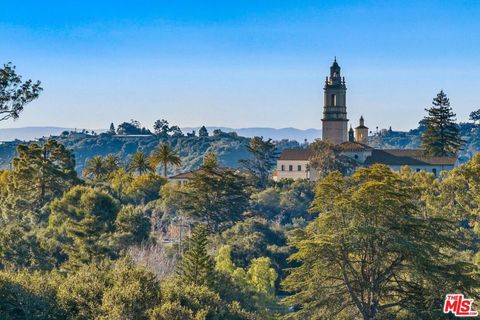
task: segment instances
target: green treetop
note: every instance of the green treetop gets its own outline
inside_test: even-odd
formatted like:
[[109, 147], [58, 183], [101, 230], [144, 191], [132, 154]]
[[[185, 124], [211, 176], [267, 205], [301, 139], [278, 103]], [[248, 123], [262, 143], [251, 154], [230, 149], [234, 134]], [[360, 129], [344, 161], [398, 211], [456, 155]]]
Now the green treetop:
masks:
[[16, 73], [15, 67], [11, 63], [7, 63], [0, 70], [0, 121], [10, 119], [17, 119], [22, 111], [25, 105], [38, 98], [39, 94], [43, 90], [40, 85], [40, 81], [34, 82], [30, 79], [22, 83], [21, 76]]
[[206, 228], [202, 225], [197, 225], [194, 229], [191, 237], [189, 241], [189, 249], [184, 254], [178, 270], [179, 273], [184, 282], [189, 284], [209, 286], [213, 285], [215, 275], [214, 272], [214, 263], [212, 258], [208, 255], [207, 250], [208, 241], [207, 237], [208, 233]]
[[160, 164], [162, 165], [163, 169], [163, 173], [166, 178], [168, 165], [181, 166], [181, 160], [177, 153], [166, 144], [165, 143], [161, 143], [154, 149], [150, 157], [152, 166], [155, 168]]
[[135, 172], [139, 175], [143, 175], [149, 172], [153, 171], [153, 169], [150, 158], [146, 155], [144, 151], [137, 151], [132, 157], [128, 165], [128, 167], [129, 171], [134, 172]]
[[17, 212], [30, 211], [34, 211], [39, 209], [54, 198], [60, 196], [73, 185], [79, 182], [74, 168], [75, 164], [74, 155], [61, 144], [54, 140], [48, 140], [45, 144], [41, 145], [34, 143], [27, 145], [19, 145], [17, 148], [17, 154], [12, 163], [12, 169], [7, 187], [9, 188], [9, 197], [4, 201], [3, 205]]
[[445, 93], [441, 90], [433, 100], [432, 107], [425, 109], [428, 113], [422, 122], [426, 125], [426, 129], [421, 138], [422, 142], [422, 147], [426, 154], [434, 156], [453, 156], [457, 154], [463, 142], [459, 134], [459, 128], [456, 122], [455, 113], [453, 113], [449, 100]]
[[245, 187], [246, 185], [245, 178], [230, 169], [218, 167], [216, 156], [210, 154], [205, 157], [204, 164], [198, 171], [194, 173], [193, 177], [183, 190], [185, 197], [185, 201], [181, 205], [181, 209], [190, 216], [206, 224], [209, 231], [214, 232], [220, 231], [230, 226], [236, 221], [241, 220], [244, 212], [248, 204], [248, 196]]

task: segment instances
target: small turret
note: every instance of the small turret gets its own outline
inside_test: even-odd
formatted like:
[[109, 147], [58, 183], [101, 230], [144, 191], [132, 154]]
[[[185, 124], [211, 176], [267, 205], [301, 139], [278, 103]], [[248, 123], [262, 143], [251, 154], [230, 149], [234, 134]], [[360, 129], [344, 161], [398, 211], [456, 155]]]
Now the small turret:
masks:
[[360, 143], [367, 143], [368, 137], [368, 126], [367, 128], [364, 124], [364, 120], [363, 116], [361, 116], [359, 122], [359, 127], [358, 125], [355, 129], [355, 133], [356, 141]]
[[355, 142], [354, 134], [354, 130], [353, 130], [352, 126], [350, 126], [349, 133], [349, 142]]

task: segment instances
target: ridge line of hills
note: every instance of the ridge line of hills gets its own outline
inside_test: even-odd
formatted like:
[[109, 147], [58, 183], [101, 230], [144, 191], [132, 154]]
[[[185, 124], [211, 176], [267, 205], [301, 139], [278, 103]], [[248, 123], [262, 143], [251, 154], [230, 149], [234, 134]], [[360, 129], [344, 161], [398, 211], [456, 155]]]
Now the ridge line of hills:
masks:
[[[237, 128], [209, 126], [211, 127], [206, 127], [210, 134], [214, 130], [219, 129], [225, 132], [235, 132], [240, 136], [246, 137], [261, 136], [275, 140], [287, 139], [302, 142], [306, 139], [312, 141], [321, 136], [321, 130], [313, 128], [307, 129], [299, 129], [291, 127], [283, 128], [257, 127]], [[64, 131], [80, 131], [84, 128], [72, 128], [53, 126], [27, 126], [29, 127], [9, 128], [0, 128], [0, 141], [12, 141], [17, 139], [20, 140], [28, 141], [51, 135], [55, 136], [59, 135]], [[198, 134], [199, 127], [184, 127], [180, 129], [185, 133], [195, 130]], [[93, 129], [95, 132], [100, 133], [104, 132], [108, 129]], [[92, 129], [85, 129], [89, 131], [92, 131]]]

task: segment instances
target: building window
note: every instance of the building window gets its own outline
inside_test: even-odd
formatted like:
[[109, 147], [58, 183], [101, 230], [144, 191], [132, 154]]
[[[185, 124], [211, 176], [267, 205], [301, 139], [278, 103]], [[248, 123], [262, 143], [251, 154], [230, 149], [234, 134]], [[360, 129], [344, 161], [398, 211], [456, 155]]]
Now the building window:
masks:
[[293, 171], [293, 165], [289, 165], [289, 171]]
[[432, 173], [435, 175], [433, 176], [437, 176], [437, 171], [434, 167], [432, 170]]
[[298, 165], [297, 167], [297, 171], [301, 171], [301, 165]]
[[336, 100], [336, 96], [337, 95], [333, 94], [331, 96], [331, 102], [332, 106], [336, 106], [337, 105]]
[[285, 171], [285, 169], [284, 165], [281, 165], [281, 171]]

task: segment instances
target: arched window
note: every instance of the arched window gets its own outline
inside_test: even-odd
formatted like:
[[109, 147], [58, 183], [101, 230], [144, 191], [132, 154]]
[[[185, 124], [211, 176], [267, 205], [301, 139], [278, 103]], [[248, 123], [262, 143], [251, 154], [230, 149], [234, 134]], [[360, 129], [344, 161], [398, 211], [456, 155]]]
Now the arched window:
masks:
[[331, 96], [331, 102], [332, 106], [336, 106], [337, 102], [336, 104], [336, 96], [337, 95], [333, 94]]

